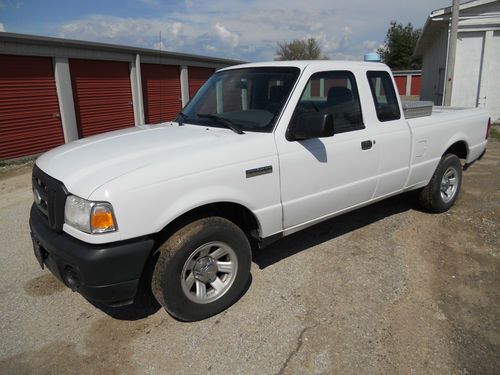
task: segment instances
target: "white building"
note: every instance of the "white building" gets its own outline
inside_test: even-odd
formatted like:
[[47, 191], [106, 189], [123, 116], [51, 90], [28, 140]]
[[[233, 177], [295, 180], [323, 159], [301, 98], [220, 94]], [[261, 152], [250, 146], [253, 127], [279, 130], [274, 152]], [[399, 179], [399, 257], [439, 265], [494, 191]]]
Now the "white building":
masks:
[[[485, 107], [490, 111], [493, 121], [500, 122], [500, 0], [473, 0], [460, 5], [457, 46], [456, 53], [454, 79], [451, 100], [451, 106], [470, 107]], [[432, 11], [425, 24], [420, 38], [416, 46], [415, 55], [423, 57], [421, 99], [433, 101], [437, 105], [442, 105], [444, 92], [449, 41], [449, 33], [451, 26], [451, 6]]]

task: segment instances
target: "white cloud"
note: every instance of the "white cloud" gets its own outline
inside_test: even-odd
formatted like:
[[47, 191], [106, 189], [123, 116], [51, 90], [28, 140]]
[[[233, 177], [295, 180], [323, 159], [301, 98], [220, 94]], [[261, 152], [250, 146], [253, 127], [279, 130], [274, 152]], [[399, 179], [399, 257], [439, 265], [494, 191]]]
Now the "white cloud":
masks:
[[374, 51], [378, 48], [380, 44], [378, 41], [370, 40], [365, 40], [363, 43], [363, 47], [369, 50]]
[[206, 51], [212, 52], [216, 52], [217, 50], [217, 48], [216, 47], [212, 45], [207, 44], [203, 46]]
[[344, 26], [342, 30], [342, 39], [343, 43], [348, 43], [353, 32], [351, 28], [348, 26]]
[[153, 44], [152, 48], [155, 49], [163, 51], [168, 50], [167, 46], [165, 44], [162, 39], [162, 41], [161, 41], [154, 43]]
[[177, 36], [181, 32], [183, 28], [183, 24], [179, 22], [174, 22], [174, 23], [170, 25], [170, 29], [173, 35]]
[[0, 32], [5, 32], [6, 30], [3, 24], [4, 23], [0, 23]]
[[215, 26], [214, 27], [215, 34], [225, 43], [234, 48], [234, 47], [238, 46], [239, 42], [239, 37], [238, 35], [227, 30], [222, 24], [218, 23], [217, 22]]
[[[340, 6], [330, 0], [312, 0], [305, 2], [291, 2], [287, 0], [254, 0], [250, 2], [239, 2], [232, 0], [220, 0], [216, 2], [185, 0], [174, 8], [162, 11], [163, 2], [154, 7], [154, 13], [144, 17], [132, 17], [128, 18], [104, 15], [90, 15], [62, 24], [59, 29], [59, 36], [78, 39], [91, 40], [153, 48], [158, 47], [160, 30], [164, 44], [169, 50], [191, 53], [207, 52], [222, 57], [241, 59], [252, 61], [272, 60], [277, 47], [277, 42], [289, 41], [313, 37], [317, 39], [324, 53], [333, 59], [362, 59], [364, 53], [374, 49], [383, 41], [390, 21], [394, 19], [405, 23], [410, 21], [417, 26], [422, 26], [431, 10], [448, 4], [448, 0], [421, 0], [409, 9], [405, 3], [398, 0], [386, 0], [382, 2], [368, 2], [364, 0], [352, 0]], [[152, 4], [158, 0], [140, 0]]]
[[183, 44], [178, 38], [182, 34], [183, 26], [180, 22], [173, 22], [161, 19], [129, 18], [125, 18], [113, 16], [97, 15], [92, 15], [82, 19], [69, 22], [61, 26], [59, 34], [62, 37], [113, 43], [140, 46], [148, 48], [159, 48], [160, 31], [162, 38], [171, 49]]

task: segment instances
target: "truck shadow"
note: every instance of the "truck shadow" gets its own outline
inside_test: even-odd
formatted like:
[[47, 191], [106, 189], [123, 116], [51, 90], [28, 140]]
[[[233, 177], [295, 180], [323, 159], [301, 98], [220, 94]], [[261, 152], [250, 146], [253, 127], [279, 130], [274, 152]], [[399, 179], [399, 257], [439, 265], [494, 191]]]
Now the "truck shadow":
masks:
[[137, 293], [133, 303], [128, 305], [114, 307], [90, 300], [88, 302], [109, 316], [115, 319], [120, 320], [134, 321], [146, 318], [156, 313], [162, 306], [158, 303], [153, 294], [151, 288], [152, 273], [154, 265], [158, 259], [158, 255], [151, 257], [146, 264], [144, 271], [139, 283]]
[[[253, 262], [263, 269], [297, 253], [355, 230], [393, 215], [413, 209], [419, 210], [416, 192], [410, 192], [384, 200], [380, 202], [336, 217], [299, 232], [290, 235], [263, 249], [253, 250]], [[150, 286], [151, 279], [142, 279], [134, 304], [118, 307], [113, 307], [90, 301], [90, 303], [114, 319], [131, 321], [140, 320], [156, 313], [161, 307], [153, 296]], [[251, 276], [243, 294], [250, 288], [252, 281]]]
[[[154, 314], [162, 308], [153, 295], [150, 286], [147, 282], [141, 282], [135, 299], [133, 304], [123, 306], [115, 307], [108, 306], [100, 303], [88, 300], [88, 302], [109, 316], [117, 320], [133, 321], [142, 320]], [[252, 283], [252, 276], [251, 274], [242, 294], [239, 299], [245, 295]], [[183, 322], [172, 316], [172, 318], [181, 323]], [[165, 310], [164, 314], [168, 314]]]
[[314, 246], [343, 235], [388, 217], [411, 209], [420, 211], [421, 209], [418, 204], [418, 194], [412, 191], [386, 199], [382, 201], [336, 217], [317, 224], [311, 227], [293, 234], [276, 242], [265, 248], [254, 250], [253, 255], [253, 262], [263, 269], [295, 254]]
[[137, 292], [137, 294], [133, 304], [122, 306], [114, 307], [102, 304], [98, 302], [86, 300], [91, 304], [112, 318], [119, 320], [134, 321], [146, 318], [156, 313], [161, 307], [152, 294], [150, 286], [145, 283], [141, 283]]

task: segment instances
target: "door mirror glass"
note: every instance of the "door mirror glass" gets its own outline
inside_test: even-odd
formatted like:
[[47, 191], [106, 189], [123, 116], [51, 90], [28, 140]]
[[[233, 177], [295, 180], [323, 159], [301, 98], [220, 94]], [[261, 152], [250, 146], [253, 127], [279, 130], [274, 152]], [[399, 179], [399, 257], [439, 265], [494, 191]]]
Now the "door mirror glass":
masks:
[[334, 127], [333, 116], [329, 113], [303, 113], [298, 115], [293, 125], [289, 129], [287, 137], [291, 140], [302, 140], [314, 138], [330, 137], [334, 135]]

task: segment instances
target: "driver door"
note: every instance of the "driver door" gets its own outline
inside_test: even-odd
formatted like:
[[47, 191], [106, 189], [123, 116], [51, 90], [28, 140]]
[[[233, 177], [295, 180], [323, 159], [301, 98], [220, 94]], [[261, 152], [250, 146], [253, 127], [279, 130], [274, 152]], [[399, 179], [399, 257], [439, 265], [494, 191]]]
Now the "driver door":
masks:
[[301, 113], [311, 111], [333, 114], [335, 134], [331, 137], [309, 139], [300, 141], [283, 139], [276, 140], [279, 155], [284, 229], [288, 229], [315, 221], [372, 199], [376, 187], [379, 154], [370, 129], [364, 125], [355, 75], [349, 71], [325, 71], [314, 73], [310, 78], [295, 109], [291, 122]]

